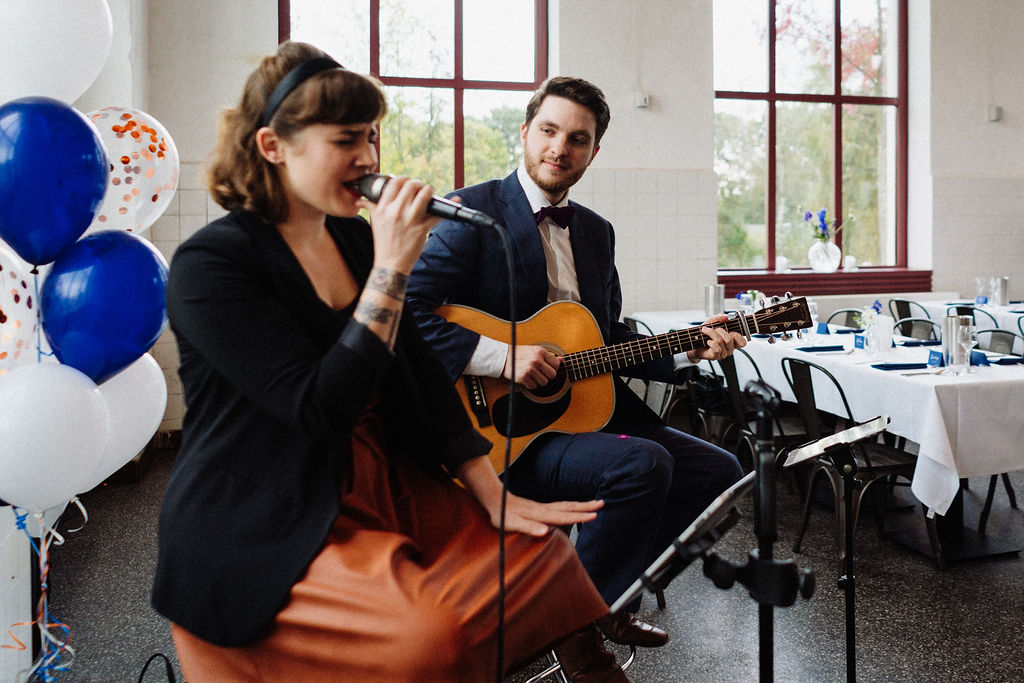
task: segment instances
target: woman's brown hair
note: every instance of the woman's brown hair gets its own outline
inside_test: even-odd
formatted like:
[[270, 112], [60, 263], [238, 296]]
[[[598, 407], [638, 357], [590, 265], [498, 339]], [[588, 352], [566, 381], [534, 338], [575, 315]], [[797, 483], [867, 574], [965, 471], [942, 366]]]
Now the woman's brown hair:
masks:
[[[280, 45], [276, 53], [265, 58], [247, 80], [238, 106], [221, 112], [217, 146], [206, 167], [206, 183], [215, 201], [225, 209], [253, 211], [274, 224], [287, 218], [287, 203], [275, 167], [260, 155], [255, 135], [262, 125], [264, 107], [276, 85], [294, 68], [312, 59], [329, 56], [315, 47], [306, 43], [287, 41]], [[296, 87], [281, 103], [267, 124], [282, 138], [288, 140], [306, 126], [316, 123], [345, 124], [374, 122], [382, 118], [386, 112], [386, 101], [379, 83], [376, 79], [339, 68], [319, 72]]]

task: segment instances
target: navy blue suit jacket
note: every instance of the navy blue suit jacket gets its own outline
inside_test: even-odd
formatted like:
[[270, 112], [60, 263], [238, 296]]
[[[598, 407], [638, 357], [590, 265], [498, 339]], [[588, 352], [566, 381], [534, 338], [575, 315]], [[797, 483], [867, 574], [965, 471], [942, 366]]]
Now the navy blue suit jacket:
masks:
[[[434, 228], [410, 279], [408, 300], [425, 338], [435, 347], [453, 380], [463, 372], [475, 349], [480, 336], [433, 313], [437, 306], [447, 303], [467, 305], [504, 319], [512, 319], [508, 298], [509, 283], [505, 252], [499, 233], [446, 219]], [[548, 288], [545, 255], [536, 222], [515, 171], [503, 180], [493, 180], [457, 191], [464, 205], [489, 215], [506, 228], [515, 264], [516, 320], [525, 320], [546, 305]], [[588, 208], [570, 201], [577, 211], [569, 228], [582, 304], [594, 315], [606, 345], [641, 337], [618, 319], [621, 313], [621, 290], [614, 262], [614, 230], [609, 222]], [[616, 413], [609, 428], [627, 431], [622, 419], [650, 421], [657, 418], [622, 381], [616, 380]], [[672, 358], [663, 358], [627, 371], [630, 376], [671, 381], [674, 377]]]

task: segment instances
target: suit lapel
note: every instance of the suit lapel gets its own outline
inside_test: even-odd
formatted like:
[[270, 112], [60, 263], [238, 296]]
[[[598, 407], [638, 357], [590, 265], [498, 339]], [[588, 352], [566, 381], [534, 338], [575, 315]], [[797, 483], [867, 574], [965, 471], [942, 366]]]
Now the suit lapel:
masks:
[[547, 283], [546, 260], [536, 222], [527, 199], [514, 171], [502, 181], [499, 194], [500, 214], [508, 232], [516, 263], [516, 291], [518, 296], [517, 307], [521, 313], [516, 317], [521, 319], [533, 314], [547, 303]]

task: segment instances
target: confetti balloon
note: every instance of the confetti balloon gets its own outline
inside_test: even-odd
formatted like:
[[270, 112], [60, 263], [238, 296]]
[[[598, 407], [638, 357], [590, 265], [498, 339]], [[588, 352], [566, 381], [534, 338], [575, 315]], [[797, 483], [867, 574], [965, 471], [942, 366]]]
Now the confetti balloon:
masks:
[[0, 245], [0, 376], [16, 366], [33, 361], [36, 356], [36, 336], [38, 327], [37, 314], [38, 309], [34, 278], [30, 273], [31, 267], [6, 248]]
[[108, 153], [110, 170], [106, 196], [87, 232], [116, 229], [139, 233], [149, 228], [165, 210], [174, 196], [179, 178], [179, 157], [173, 141], [162, 125], [155, 119], [144, 112], [123, 107], [104, 107], [87, 115], [97, 128]]

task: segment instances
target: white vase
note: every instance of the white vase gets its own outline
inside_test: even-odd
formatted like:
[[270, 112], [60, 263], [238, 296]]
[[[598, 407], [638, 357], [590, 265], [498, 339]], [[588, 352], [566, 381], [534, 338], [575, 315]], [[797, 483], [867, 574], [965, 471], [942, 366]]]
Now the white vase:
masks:
[[814, 272], [828, 273], [837, 271], [841, 258], [841, 251], [838, 246], [828, 240], [815, 239], [808, 251], [808, 261], [811, 267]]

